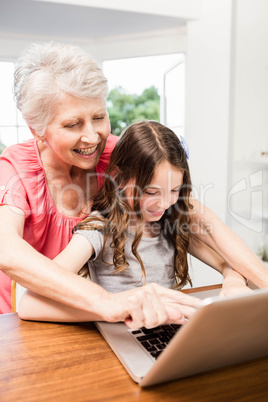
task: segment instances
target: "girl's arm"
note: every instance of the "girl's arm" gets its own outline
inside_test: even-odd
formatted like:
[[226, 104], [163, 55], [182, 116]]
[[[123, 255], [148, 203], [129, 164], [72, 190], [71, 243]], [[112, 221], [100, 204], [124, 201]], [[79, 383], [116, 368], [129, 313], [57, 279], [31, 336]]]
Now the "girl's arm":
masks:
[[18, 308], [18, 314], [21, 319], [28, 320], [40, 321], [59, 322], [77, 322], [94, 321], [103, 320], [102, 314], [99, 314], [78, 309], [51, 299], [50, 299], [27, 290], [24, 295], [23, 295]]
[[247, 287], [247, 285], [245, 278], [231, 268], [215, 251], [205, 244], [199, 240], [195, 238], [190, 240], [189, 250], [190, 254], [197, 258], [206, 264], [220, 272], [224, 278], [220, 295], [223, 296], [229, 296], [244, 293], [248, 293], [252, 291]]
[[64, 250], [53, 259], [53, 261], [60, 265], [64, 268], [74, 273], [78, 273], [81, 268], [90, 258], [94, 254], [94, 249], [92, 245], [83, 235], [79, 234], [75, 234], [70, 241]]
[[227, 263], [231, 267], [243, 276], [260, 288], [268, 287], [268, 270], [258, 257], [247, 247], [245, 243], [210, 210], [193, 198], [190, 202], [193, 204], [194, 208], [191, 214], [192, 233], [194, 237], [200, 240], [219, 254]]

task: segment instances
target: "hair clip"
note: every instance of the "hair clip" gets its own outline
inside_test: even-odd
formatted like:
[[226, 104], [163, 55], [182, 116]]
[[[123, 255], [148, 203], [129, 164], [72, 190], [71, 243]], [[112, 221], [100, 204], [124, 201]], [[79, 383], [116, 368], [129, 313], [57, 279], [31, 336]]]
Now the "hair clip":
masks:
[[179, 139], [184, 150], [186, 155], [187, 159], [189, 159], [189, 148], [187, 143], [184, 137], [180, 135], [179, 138]]

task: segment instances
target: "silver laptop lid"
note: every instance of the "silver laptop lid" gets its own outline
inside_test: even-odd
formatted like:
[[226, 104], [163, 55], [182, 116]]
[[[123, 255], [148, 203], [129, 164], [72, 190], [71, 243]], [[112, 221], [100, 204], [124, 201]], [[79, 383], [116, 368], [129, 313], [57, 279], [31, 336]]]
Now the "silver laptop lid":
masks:
[[248, 295], [222, 299], [209, 298], [204, 300], [200, 308], [188, 323], [184, 325], [157, 360], [153, 367], [141, 381], [140, 385], [145, 386], [176, 379], [222, 367], [255, 359], [268, 355], [268, 290], [259, 290]]
[[110, 323], [100, 322], [96, 324], [102, 334], [121, 362], [127, 370], [134, 381], [145, 387], [151, 385], [180, 378], [233, 364], [250, 360], [268, 355], [268, 290], [258, 290], [249, 295], [222, 299], [213, 297], [203, 300], [202, 305], [191, 319], [176, 334], [156, 361], [152, 361], [129, 332], [128, 327], [122, 323]]

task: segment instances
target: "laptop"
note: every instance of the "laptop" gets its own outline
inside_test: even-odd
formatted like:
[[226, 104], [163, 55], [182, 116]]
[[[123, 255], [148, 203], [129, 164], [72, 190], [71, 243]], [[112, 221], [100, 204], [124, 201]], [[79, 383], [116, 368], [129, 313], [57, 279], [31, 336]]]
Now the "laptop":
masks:
[[98, 329], [134, 381], [142, 387], [148, 386], [186, 377], [211, 370], [268, 356], [268, 289], [255, 290], [250, 294], [240, 296], [225, 298], [218, 297], [219, 289], [192, 294], [197, 297], [205, 298], [193, 317], [185, 325], [165, 325], [152, 329], [143, 329], [131, 330], [123, 323], [94, 322]]

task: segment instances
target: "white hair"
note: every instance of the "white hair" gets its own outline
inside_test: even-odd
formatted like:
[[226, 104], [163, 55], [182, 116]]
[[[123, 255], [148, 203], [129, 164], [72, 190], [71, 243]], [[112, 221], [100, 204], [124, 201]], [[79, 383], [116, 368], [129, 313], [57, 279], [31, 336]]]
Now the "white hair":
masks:
[[106, 99], [108, 91], [107, 81], [100, 67], [94, 59], [88, 53], [76, 46], [54, 42], [50, 42], [45, 44], [33, 43], [24, 53], [17, 63], [14, 78], [14, 95], [17, 105], [29, 127], [31, 127], [38, 135], [43, 136], [47, 126], [53, 116], [53, 107], [63, 92], [81, 99], [89, 99], [93, 97], [103, 97]]

